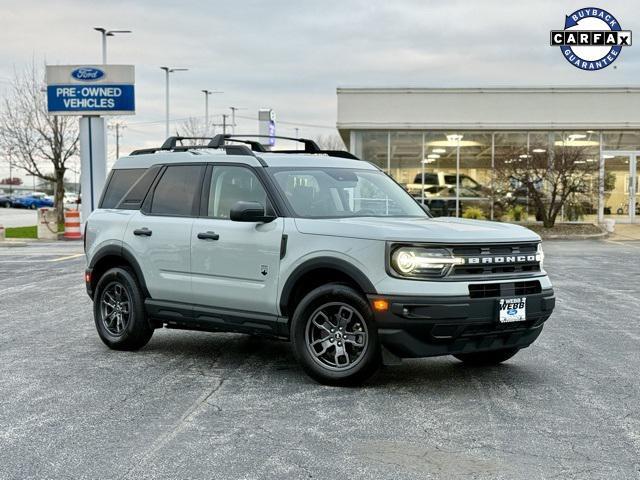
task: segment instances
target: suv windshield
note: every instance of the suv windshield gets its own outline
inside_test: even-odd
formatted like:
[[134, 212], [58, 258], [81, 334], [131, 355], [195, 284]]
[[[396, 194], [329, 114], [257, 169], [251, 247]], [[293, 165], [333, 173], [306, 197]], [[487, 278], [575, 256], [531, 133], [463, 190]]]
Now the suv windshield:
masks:
[[426, 217], [426, 213], [410, 195], [390, 178], [381, 171], [332, 168], [274, 168], [269, 170], [295, 214], [301, 217], [312, 218], [356, 217], [374, 216], [383, 217]]

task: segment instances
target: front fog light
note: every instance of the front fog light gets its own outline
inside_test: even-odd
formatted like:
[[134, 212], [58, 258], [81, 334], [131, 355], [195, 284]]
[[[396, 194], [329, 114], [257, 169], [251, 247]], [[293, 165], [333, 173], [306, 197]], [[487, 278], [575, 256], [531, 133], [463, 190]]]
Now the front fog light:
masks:
[[401, 275], [406, 276], [436, 276], [443, 275], [450, 266], [455, 265], [460, 265], [464, 263], [463, 258], [453, 257], [446, 249], [413, 247], [400, 247], [393, 252], [391, 260], [391, 264], [394, 270]]

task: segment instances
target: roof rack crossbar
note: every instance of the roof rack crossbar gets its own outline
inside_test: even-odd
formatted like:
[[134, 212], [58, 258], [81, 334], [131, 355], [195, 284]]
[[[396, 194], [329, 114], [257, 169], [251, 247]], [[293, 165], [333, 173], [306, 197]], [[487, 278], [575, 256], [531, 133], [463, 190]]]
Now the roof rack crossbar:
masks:
[[183, 140], [207, 140], [211, 141], [214, 137], [182, 136], [169, 136], [165, 141], [160, 148], [162, 150], [175, 148], [179, 141], [181, 144]]
[[[207, 149], [212, 148], [207, 145], [177, 145], [171, 148], [166, 147], [150, 148], [135, 150], [130, 153], [130, 156], [146, 154], [151, 154], [159, 152], [182, 152], [199, 149]], [[220, 147], [226, 151], [227, 155], [243, 155], [257, 157], [250, 148], [244, 145], [225, 145]]]
[[[321, 153], [322, 151], [315, 141], [309, 139], [281, 136], [260, 135], [252, 134], [245, 135], [239, 134], [217, 134], [209, 143], [210, 148], [220, 148], [227, 140], [232, 141], [243, 141], [236, 139], [251, 138], [271, 138], [294, 141], [296, 142], [303, 143], [305, 147], [303, 151], [298, 151], [298, 153]], [[263, 148], [262, 152], [266, 150], [259, 142], [254, 142], [250, 143], [245, 141], [244, 143], [248, 143], [252, 145], [254, 143], [258, 144]]]

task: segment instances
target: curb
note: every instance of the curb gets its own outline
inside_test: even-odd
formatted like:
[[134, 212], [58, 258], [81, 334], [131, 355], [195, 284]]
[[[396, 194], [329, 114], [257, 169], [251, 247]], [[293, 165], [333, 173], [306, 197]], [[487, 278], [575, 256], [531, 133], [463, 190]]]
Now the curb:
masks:
[[542, 240], [579, 240], [602, 239], [609, 237], [609, 233], [605, 231], [605, 232], [593, 234], [585, 234], [579, 235], [581, 234], [567, 235], [549, 235], [542, 237]]
[[7, 240], [0, 242], [0, 248], [4, 248], [23, 247], [28, 245], [28, 243], [26, 242], [22, 242], [6, 241]]

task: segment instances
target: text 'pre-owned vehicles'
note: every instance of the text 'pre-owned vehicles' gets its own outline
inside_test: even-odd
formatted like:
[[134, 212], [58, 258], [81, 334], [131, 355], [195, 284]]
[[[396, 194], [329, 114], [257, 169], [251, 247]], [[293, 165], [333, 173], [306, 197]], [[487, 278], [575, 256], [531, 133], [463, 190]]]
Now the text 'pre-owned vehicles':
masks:
[[305, 149], [269, 152], [251, 136], [218, 135], [202, 146], [181, 145], [185, 138], [170, 137], [161, 148], [137, 151], [117, 161], [109, 177], [98, 209], [88, 218], [85, 237], [88, 266], [85, 277], [87, 290], [94, 303], [95, 324], [102, 341], [112, 349], [135, 350], [147, 344], [156, 328], [243, 332], [290, 340], [300, 364], [309, 375], [320, 382], [339, 385], [362, 382], [375, 372], [382, 363], [396, 363], [400, 358], [450, 355], [473, 364], [501, 363], [532, 343], [540, 334], [555, 305], [554, 291], [544, 269], [540, 237], [526, 228], [509, 224], [451, 218], [435, 218], [382, 170], [343, 151], [323, 151], [311, 140], [297, 139]]

